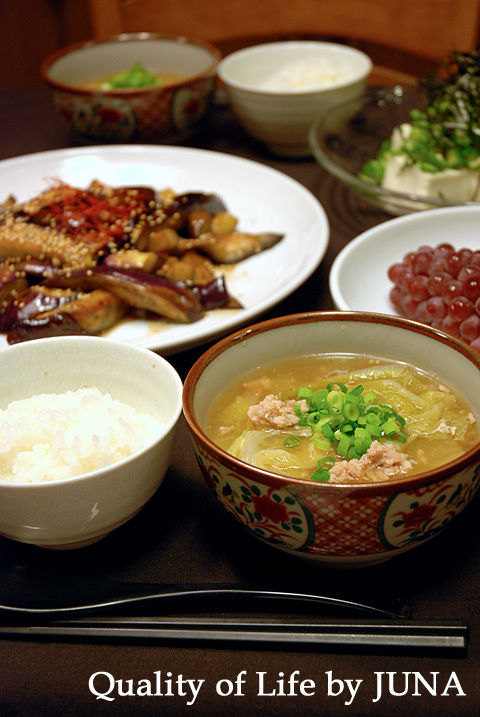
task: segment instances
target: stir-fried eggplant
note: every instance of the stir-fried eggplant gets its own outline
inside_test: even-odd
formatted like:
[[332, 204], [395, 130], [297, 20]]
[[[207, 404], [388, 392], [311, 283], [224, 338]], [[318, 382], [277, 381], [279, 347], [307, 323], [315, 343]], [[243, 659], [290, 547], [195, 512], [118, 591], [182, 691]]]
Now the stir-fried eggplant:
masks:
[[34, 339], [56, 336], [79, 335], [85, 335], [89, 333], [78, 324], [73, 317], [67, 314], [58, 313], [48, 316], [26, 319], [20, 324], [13, 327], [7, 334], [7, 340], [9, 344], [13, 344]]
[[28, 288], [28, 283], [25, 275], [18, 271], [15, 263], [4, 262], [4, 263], [0, 265], [0, 306], [4, 305], [5, 306]]
[[143, 270], [149, 273], [154, 271], [160, 261], [158, 254], [154, 252], [144, 251], [140, 251], [136, 249], [123, 249], [108, 255], [103, 262], [103, 266], [109, 266], [118, 268]]
[[241, 308], [239, 302], [229, 294], [220, 265], [234, 263], [272, 246], [282, 238], [280, 234], [247, 234], [237, 230], [237, 218], [229, 213], [218, 195], [195, 192], [176, 194], [170, 190], [156, 191], [147, 186], [111, 188], [95, 180], [86, 190], [58, 183], [27, 202], [19, 203], [11, 196], [1, 205], [0, 220], [0, 320], [0, 331], [8, 331], [8, 342], [64, 333], [98, 333], [114, 325], [130, 308], [148, 311], [172, 321], [185, 323], [199, 320], [206, 311], [215, 308]]
[[199, 300], [205, 310], [216, 308], [223, 308], [238, 309], [243, 307], [235, 298], [229, 296], [223, 276], [218, 276], [208, 283], [194, 284], [190, 284], [189, 287]]
[[47, 280], [46, 285], [50, 285], [54, 282], [56, 286], [68, 288], [79, 287], [83, 290], [102, 288], [106, 289], [131, 306], [142, 309], [148, 310], [175, 321], [186, 323], [197, 320], [203, 313], [202, 307], [196, 296], [188, 287], [179, 285], [161, 277], [132, 269], [122, 269], [101, 265], [87, 269], [69, 272], [52, 280]]
[[75, 299], [78, 295], [78, 290], [42, 287], [33, 287], [27, 291], [6, 306], [0, 313], [0, 331], [8, 331], [13, 327], [47, 312], [58, 310], [65, 304]]
[[[114, 294], [108, 291], [101, 289], [94, 289], [93, 291], [78, 295], [74, 300], [63, 305], [60, 312], [64, 315], [69, 315], [84, 329], [88, 332], [93, 334], [98, 333], [110, 328], [118, 322], [124, 315], [128, 309], [128, 305]], [[57, 310], [49, 313], [59, 313]]]
[[219, 235], [217, 241], [205, 245], [202, 249], [212, 259], [218, 263], [229, 264], [238, 262], [252, 255], [260, 252], [273, 246], [282, 239], [283, 235], [271, 233], [253, 234], [234, 232], [234, 233], [223, 235]]
[[[27, 311], [18, 311], [14, 321], [9, 325], [8, 341], [13, 343], [49, 335], [61, 335], [63, 328], [67, 334], [97, 334], [116, 324], [123, 316], [129, 307], [112, 293], [99, 289], [88, 292], [70, 296], [68, 301], [58, 302], [54, 307], [52, 302], [41, 302], [42, 292], [32, 292], [33, 296]], [[69, 290], [64, 290], [65, 295]]]

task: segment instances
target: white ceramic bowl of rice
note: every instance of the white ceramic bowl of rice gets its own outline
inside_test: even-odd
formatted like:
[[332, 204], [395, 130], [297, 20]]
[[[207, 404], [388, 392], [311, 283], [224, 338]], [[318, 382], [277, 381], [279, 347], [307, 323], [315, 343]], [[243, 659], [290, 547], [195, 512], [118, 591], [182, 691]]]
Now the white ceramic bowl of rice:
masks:
[[225, 85], [231, 108], [246, 131], [265, 144], [275, 154], [286, 156], [308, 156], [311, 152], [308, 140], [308, 134], [313, 121], [331, 105], [360, 96], [363, 92], [367, 78], [372, 68], [372, 62], [366, 54], [354, 48], [342, 44], [317, 41], [284, 41], [252, 46], [230, 54], [221, 61], [218, 67], [218, 75]]
[[100, 539], [135, 515], [160, 486], [169, 465], [181, 407], [182, 383], [177, 373], [165, 359], [147, 350], [97, 337], [71, 336], [36, 340], [12, 346], [0, 353], [0, 534], [11, 539], [51, 548], [71, 548], [86, 545]]

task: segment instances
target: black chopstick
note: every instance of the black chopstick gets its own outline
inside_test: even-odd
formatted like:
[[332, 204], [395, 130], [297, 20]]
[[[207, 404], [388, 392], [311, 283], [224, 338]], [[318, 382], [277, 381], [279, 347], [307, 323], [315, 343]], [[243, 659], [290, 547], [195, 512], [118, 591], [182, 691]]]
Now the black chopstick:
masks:
[[312, 623], [297, 621], [283, 621], [249, 620], [226, 618], [124, 617], [106, 617], [56, 621], [40, 624], [0, 625], [0, 637], [29, 639], [44, 638], [143, 640], [201, 641], [232, 644], [253, 643], [284, 645], [288, 646], [333, 647], [346, 650], [362, 648], [380, 648], [416, 651], [425, 650], [465, 652], [468, 641], [468, 627], [460, 622], [438, 622], [420, 621], [384, 622], [377, 620], [355, 621], [316, 621]]

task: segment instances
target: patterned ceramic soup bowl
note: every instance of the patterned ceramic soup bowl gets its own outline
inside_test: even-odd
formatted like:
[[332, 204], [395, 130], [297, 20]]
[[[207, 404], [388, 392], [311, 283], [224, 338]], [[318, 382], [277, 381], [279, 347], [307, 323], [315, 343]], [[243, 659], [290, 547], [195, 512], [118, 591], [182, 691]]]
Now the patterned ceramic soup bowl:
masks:
[[[436, 330], [412, 321], [392, 316], [354, 312], [315, 312], [277, 318], [254, 325], [223, 339], [207, 351], [191, 369], [184, 384], [183, 406], [199, 465], [210, 488], [222, 506], [254, 536], [288, 553], [337, 567], [353, 567], [381, 562], [424, 543], [445, 528], [471, 501], [480, 484], [480, 443], [478, 439], [478, 425], [480, 421], [480, 356], [464, 344]], [[366, 482], [361, 475], [355, 483], [321, 482], [310, 478], [286, 477], [247, 463], [230, 454], [209, 437], [213, 403], [237, 380], [255, 371], [272, 363], [304, 356], [324, 354], [379, 357], [378, 365], [398, 362], [434, 376], [440, 390], [467, 400], [464, 414], [474, 428], [473, 440], [466, 452], [435, 468], [418, 472], [375, 482]], [[264, 393], [276, 391], [266, 384]]]
[[76, 135], [88, 140], [123, 142], [134, 140], [178, 140], [206, 114], [214, 87], [216, 68], [221, 56], [218, 50], [207, 43], [150, 33], [117, 35], [104, 40], [79, 43], [59, 50], [42, 62], [41, 73], [44, 81], [53, 89], [55, 106]]

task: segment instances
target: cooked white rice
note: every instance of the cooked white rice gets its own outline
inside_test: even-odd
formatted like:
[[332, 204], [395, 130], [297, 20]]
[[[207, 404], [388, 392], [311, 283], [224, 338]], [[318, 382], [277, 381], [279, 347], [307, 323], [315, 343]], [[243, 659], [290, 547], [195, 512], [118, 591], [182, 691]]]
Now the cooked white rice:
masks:
[[0, 411], [0, 481], [27, 483], [65, 479], [106, 467], [140, 450], [153, 440], [159, 430], [159, 421], [150, 416], [142, 414], [132, 407], [100, 392], [97, 388], [86, 388], [59, 394], [41, 394], [13, 402], [5, 409]]
[[353, 74], [353, 69], [350, 70], [336, 66], [325, 58], [312, 57], [305, 59], [301, 59], [290, 62], [269, 75], [258, 85], [261, 89], [281, 92], [298, 91], [311, 91], [328, 87], [342, 81], [347, 81]]

